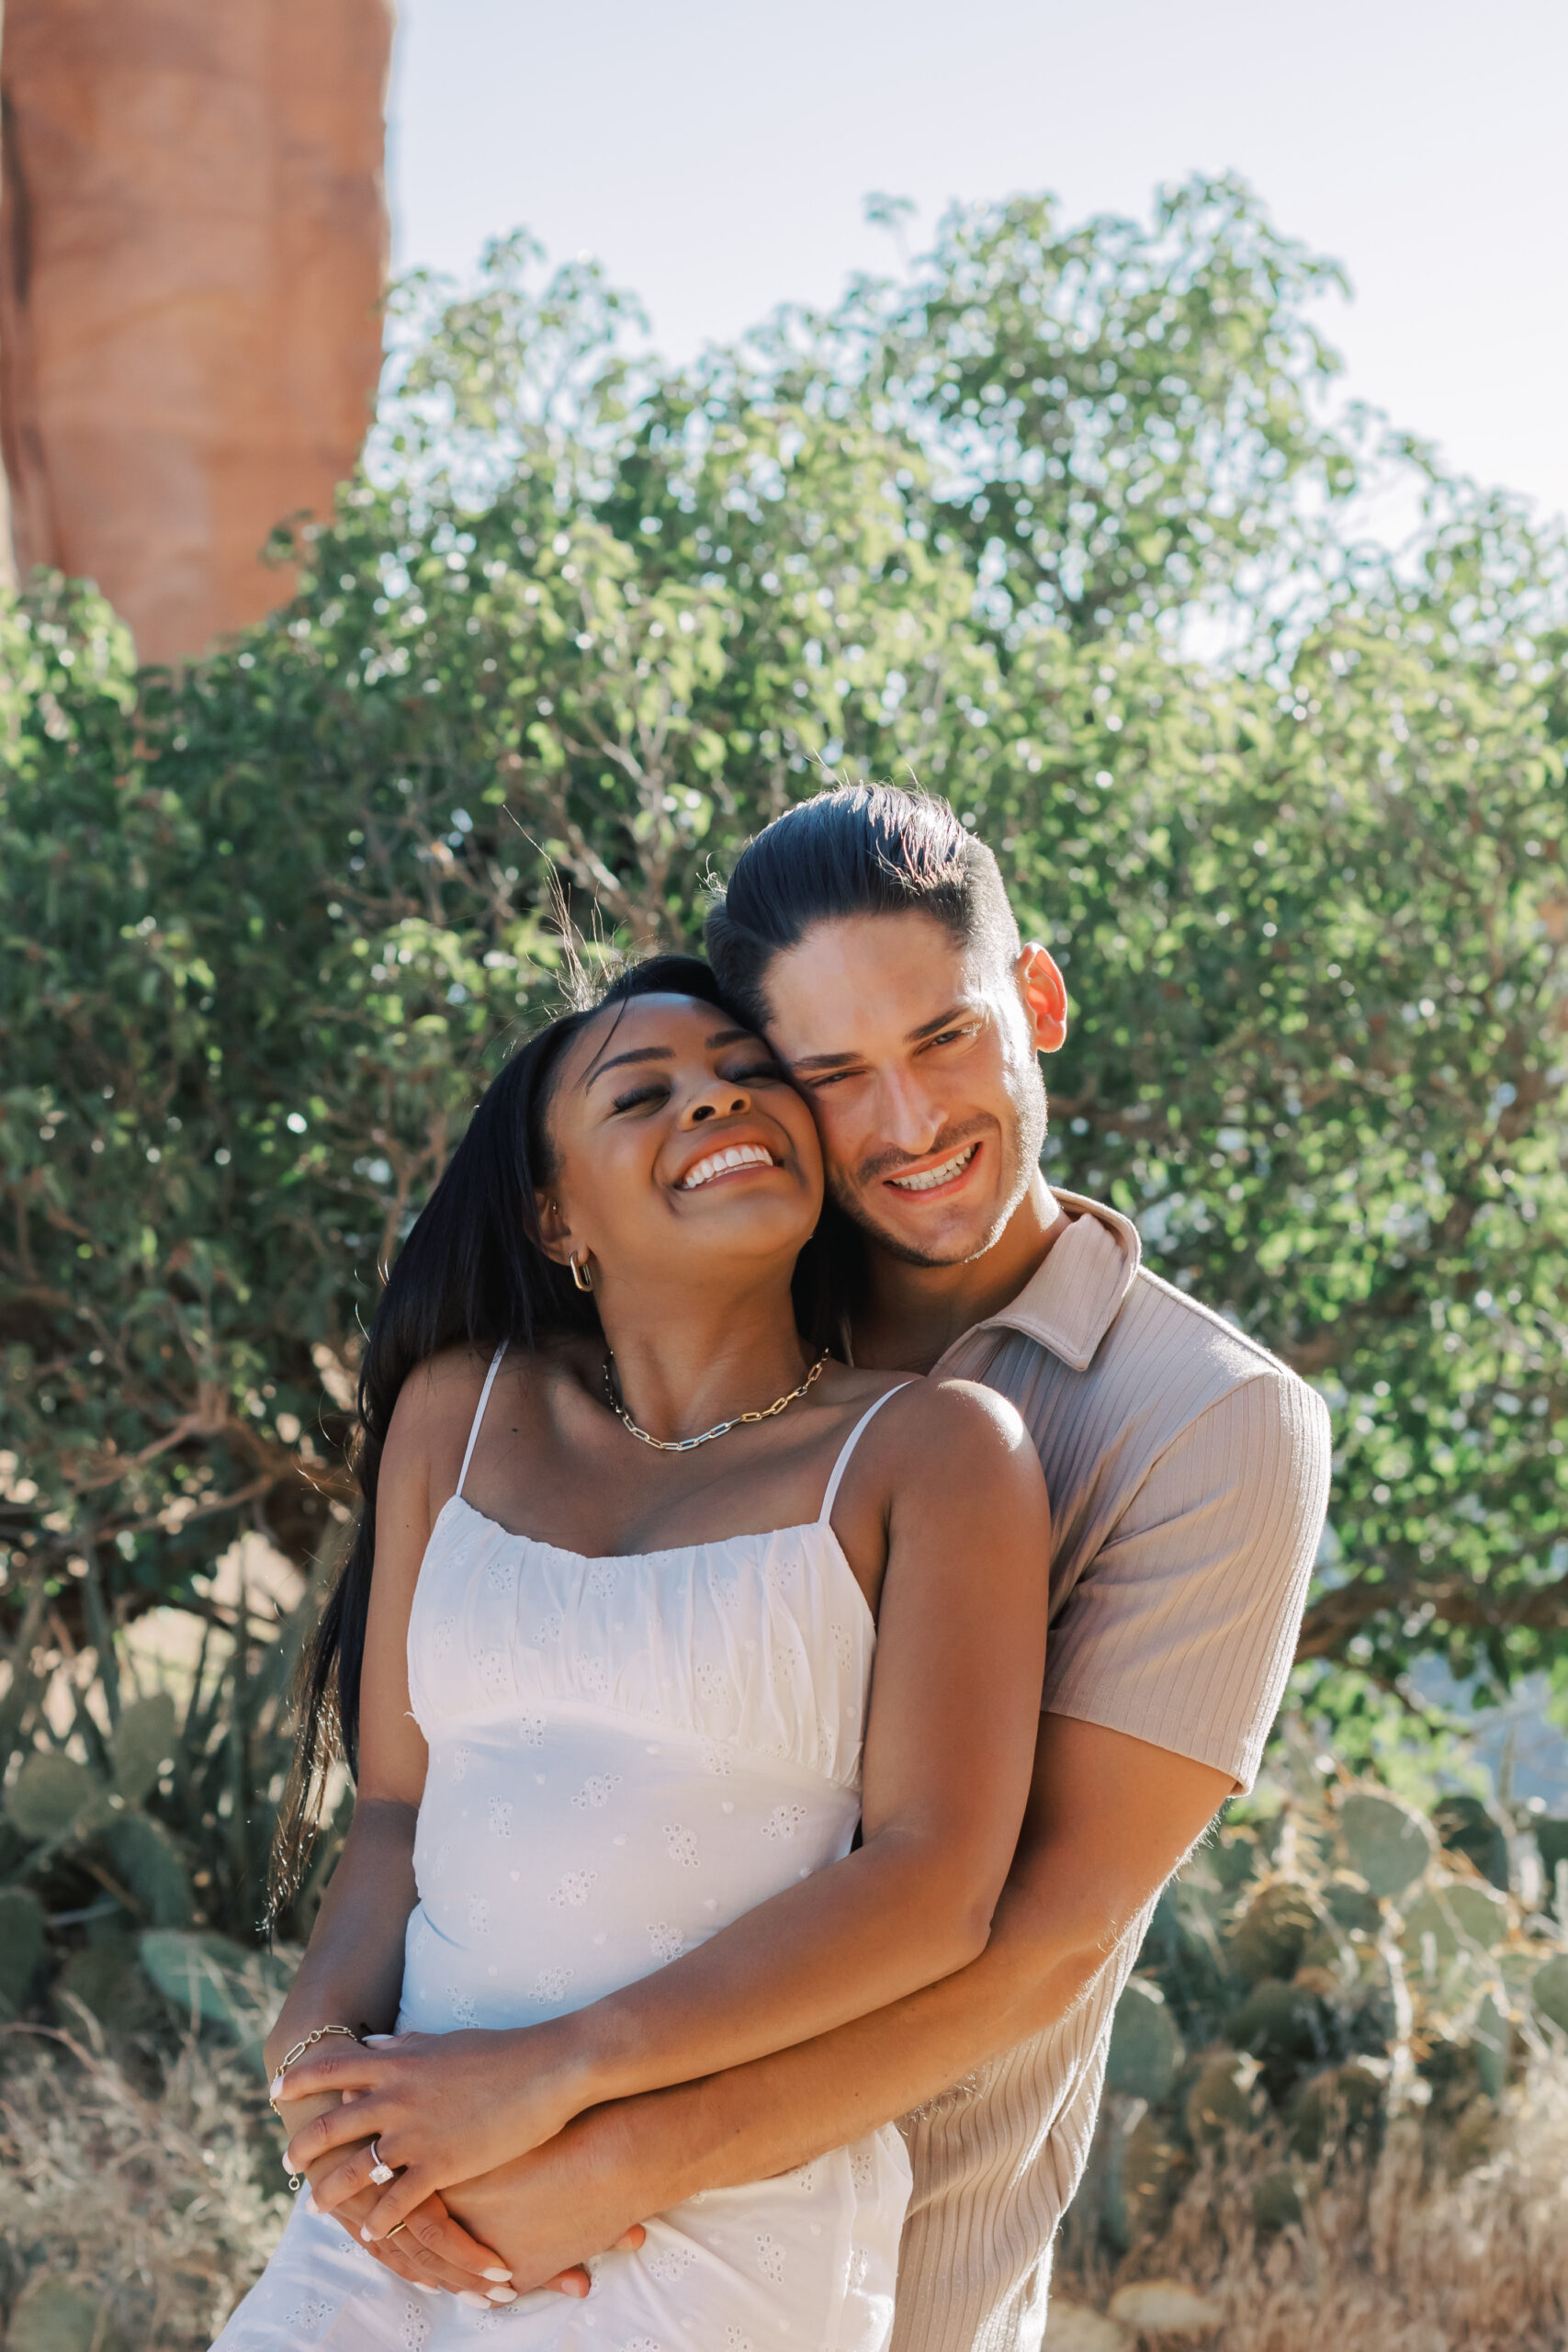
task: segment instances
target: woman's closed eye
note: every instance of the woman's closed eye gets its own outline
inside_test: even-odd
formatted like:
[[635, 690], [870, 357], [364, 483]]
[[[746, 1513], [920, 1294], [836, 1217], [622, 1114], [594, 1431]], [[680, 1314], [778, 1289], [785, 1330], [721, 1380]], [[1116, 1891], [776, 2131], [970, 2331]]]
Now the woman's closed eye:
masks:
[[[669, 1101], [672, 1090], [668, 1080], [653, 1078], [615, 1096], [611, 1104], [612, 1114], [622, 1114], [656, 1106]], [[779, 1064], [770, 1058], [720, 1072], [719, 1076], [728, 1083], [755, 1085], [787, 1082], [786, 1075]]]
[[645, 1083], [614, 1098], [612, 1104], [612, 1113], [618, 1114], [656, 1105], [670, 1100], [671, 1089], [667, 1081], [658, 1080]]

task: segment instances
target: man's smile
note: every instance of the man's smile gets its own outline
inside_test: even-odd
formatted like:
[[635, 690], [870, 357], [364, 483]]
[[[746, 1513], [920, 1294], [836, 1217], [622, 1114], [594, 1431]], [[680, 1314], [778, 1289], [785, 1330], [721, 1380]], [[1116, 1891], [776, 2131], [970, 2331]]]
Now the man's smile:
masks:
[[933, 1167], [910, 1174], [888, 1178], [884, 1180], [895, 1189], [908, 1194], [926, 1195], [953, 1187], [966, 1176], [981, 1148], [981, 1144], [977, 1141], [964, 1147], [956, 1153]]

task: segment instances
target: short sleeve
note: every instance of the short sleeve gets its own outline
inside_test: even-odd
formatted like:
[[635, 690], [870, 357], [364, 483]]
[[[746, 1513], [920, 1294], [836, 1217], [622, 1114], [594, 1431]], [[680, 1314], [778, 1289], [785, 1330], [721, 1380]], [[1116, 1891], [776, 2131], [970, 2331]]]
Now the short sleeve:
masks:
[[1104, 1725], [1224, 1770], [1244, 1790], [1252, 1786], [1289, 1672], [1326, 1510], [1331, 1450], [1327, 1410], [1317, 1394], [1282, 1367], [1269, 1368], [1225, 1393], [1180, 1430], [1155, 1462], [1110, 1536], [1083, 1571], [1051, 1629], [1043, 1710]]

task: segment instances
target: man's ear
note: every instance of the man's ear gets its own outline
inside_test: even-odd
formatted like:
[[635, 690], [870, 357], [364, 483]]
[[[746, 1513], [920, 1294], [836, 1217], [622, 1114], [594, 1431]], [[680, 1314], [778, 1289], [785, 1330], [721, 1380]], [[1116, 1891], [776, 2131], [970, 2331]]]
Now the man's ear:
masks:
[[540, 1189], [535, 1193], [536, 1210], [538, 1218], [541, 1246], [546, 1255], [562, 1267], [568, 1264], [573, 1253], [571, 1230], [553, 1195]]
[[1015, 963], [1015, 972], [1032, 1030], [1036, 1051], [1055, 1052], [1064, 1045], [1067, 1029], [1067, 995], [1062, 974], [1047, 949], [1038, 942], [1026, 943]]

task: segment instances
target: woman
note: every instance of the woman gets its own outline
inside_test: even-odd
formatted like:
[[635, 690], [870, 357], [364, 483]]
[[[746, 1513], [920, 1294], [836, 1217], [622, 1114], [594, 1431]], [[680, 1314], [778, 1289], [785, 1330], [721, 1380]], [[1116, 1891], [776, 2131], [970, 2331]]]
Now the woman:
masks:
[[[394, 1271], [373, 1330], [363, 1385], [365, 1523], [324, 1626], [302, 1734], [303, 1781], [320, 1776], [324, 1698], [333, 1680], [358, 1782], [355, 1823], [267, 2054], [294, 2163], [312, 2183], [263, 2278], [221, 2335], [223, 2352], [297, 2345], [447, 2346], [500, 2324], [519, 2347], [746, 2350], [786, 2336], [798, 2352], [873, 2352], [886, 2342], [908, 2166], [890, 2125], [786, 2178], [695, 2198], [597, 2265], [589, 2299], [517, 2290], [461, 2225], [464, 2184], [544, 2141], [589, 2106], [743, 2063], [886, 2005], [968, 1962], [983, 1948], [1026, 1802], [1043, 1672], [1047, 1509], [1035, 1453], [1012, 1410], [986, 1390], [847, 1370], [800, 1336], [823, 1174], [810, 1114], [761, 1046], [723, 1010], [705, 966], [661, 957], [524, 1047], [491, 1088]], [[356, 2046], [356, 2033], [396, 2021], [412, 2043]], [[462, 2291], [435, 2302], [408, 2292], [420, 2280]]]

